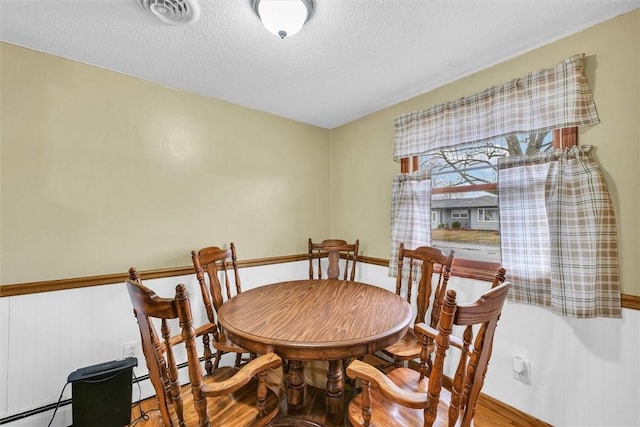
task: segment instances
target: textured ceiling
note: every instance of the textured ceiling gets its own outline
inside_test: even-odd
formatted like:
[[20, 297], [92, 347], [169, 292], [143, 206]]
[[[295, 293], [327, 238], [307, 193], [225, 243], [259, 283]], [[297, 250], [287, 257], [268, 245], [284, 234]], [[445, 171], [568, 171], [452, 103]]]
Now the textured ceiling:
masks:
[[0, 0], [0, 39], [4, 41], [255, 109], [329, 129], [351, 121], [512, 57], [639, 7], [640, 0], [533, 0], [483, 0], [315, 0], [315, 13], [299, 34], [282, 40], [266, 31], [253, 11], [249, 0], [199, 0], [200, 19], [182, 27], [164, 24], [140, 7], [137, 0]]

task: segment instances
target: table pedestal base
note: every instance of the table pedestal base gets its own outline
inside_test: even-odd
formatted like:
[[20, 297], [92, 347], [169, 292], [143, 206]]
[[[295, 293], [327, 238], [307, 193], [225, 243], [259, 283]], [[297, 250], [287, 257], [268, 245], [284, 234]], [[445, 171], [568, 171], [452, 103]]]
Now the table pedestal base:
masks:
[[272, 378], [272, 387], [279, 383], [282, 399], [279, 414], [274, 421], [274, 427], [315, 427], [319, 426], [332, 427], [344, 427], [349, 425], [344, 410], [348, 402], [355, 394], [355, 388], [347, 384], [345, 391], [342, 370], [342, 361], [328, 362], [303, 362], [290, 360], [288, 372], [284, 374], [280, 371], [277, 378]]
[[[298, 406], [289, 405], [286, 398], [283, 398], [280, 405], [280, 412], [274, 420], [274, 427], [314, 427], [318, 426], [331, 427], [347, 427], [349, 424], [345, 414], [330, 414], [326, 412], [326, 390], [307, 385], [305, 400], [303, 404]], [[351, 399], [355, 394], [355, 390], [349, 390], [342, 394], [342, 399], [346, 398]]]
[[[343, 398], [344, 385], [341, 360], [330, 360], [326, 377], [326, 388], [325, 409], [328, 414], [338, 415], [343, 414], [344, 405]], [[304, 367], [304, 363], [301, 361], [291, 360], [289, 367], [287, 385], [287, 402], [290, 407], [296, 407], [304, 404], [307, 385], [305, 380]]]

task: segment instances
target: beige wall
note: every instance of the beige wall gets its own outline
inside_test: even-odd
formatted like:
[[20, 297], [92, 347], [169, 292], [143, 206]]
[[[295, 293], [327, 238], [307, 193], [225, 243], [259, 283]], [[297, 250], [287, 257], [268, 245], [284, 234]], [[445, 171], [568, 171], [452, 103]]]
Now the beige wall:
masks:
[[240, 258], [247, 259], [306, 252], [307, 237], [320, 238], [329, 234], [329, 131], [213, 99], [198, 96], [68, 60], [2, 43], [0, 47], [1, 62], [2, 252], [0, 283], [5, 284], [124, 272], [132, 265], [145, 269], [191, 265], [190, 250], [210, 245], [223, 245], [235, 240]]
[[623, 294], [640, 295], [640, 108], [640, 10], [632, 12], [446, 85], [331, 131], [332, 199], [332, 234], [360, 238], [363, 253], [375, 257], [389, 257], [390, 196], [392, 179], [399, 171], [399, 165], [392, 160], [394, 139], [393, 130], [393, 118], [400, 114], [424, 109], [436, 104], [479, 92], [492, 85], [500, 84], [538, 69], [552, 67], [565, 58], [578, 53], [585, 53], [586, 73], [592, 87], [601, 123], [593, 127], [580, 129], [579, 142], [596, 146], [595, 156], [604, 171], [614, 202], [618, 220]]
[[393, 117], [477, 92], [540, 68], [547, 68], [578, 52], [586, 53], [586, 68], [602, 123], [580, 131], [580, 143], [597, 146], [596, 156], [606, 175], [619, 220], [622, 285], [624, 294], [640, 295], [640, 173], [640, 66], [640, 11], [635, 11], [510, 60], [330, 131], [265, 114], [214, 99], [194, 95], [0, 42], [1, 68], [2, 243], [0, 284], [123, 272], [131, 265], [144, 269], [189, 265], [189, 251], [200, 246], [236, 241], [241, 259], [303, 253], [308, 237], [360, 238], [363, 255], [389, 258], [390, 188], [399, 167], [393, 160]]

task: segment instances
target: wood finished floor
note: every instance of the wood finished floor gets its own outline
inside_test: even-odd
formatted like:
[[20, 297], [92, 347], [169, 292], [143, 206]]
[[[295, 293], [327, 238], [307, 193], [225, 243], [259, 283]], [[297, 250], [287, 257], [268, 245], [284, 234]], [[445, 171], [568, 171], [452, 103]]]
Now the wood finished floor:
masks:
[[[495, 410], [496, 404], [490, 399], [479, 399], [473, 424], [478, 427], [526, 426], [537, 427], [548, 426], [548, 424], [538, 421], [521, 413], [515, 409], [511, 412], [507, 411], [501, 406], [498, 414]], [[321, 362], [310, 365], [305, 365], [305, 375], [307, 384], [312, 385], [308, 389], [307, 400], [309, 405], [305, 412], [318, 413], [324, 402], [322, 388], [326, 379], [326, 368]], [[134, 405], [132, 412], [132, 422], [129, 427], [163, 427], [155, 397], [151, 397], [141, 402], [140, 406]], [[198, 426], [198, 420], [192, 405], [192, 396], [189, 385], [184, 385], [182, 393], [185, 411], [185, 421], [187, 426]], [[286, 412], [286, 391], [282, 385], [282, 369], [276, 369], [269, 376], [269, 384], [272, 389], [278, 391], [282, 399], [281, 411]], [[335, 422], [335, 420], [328, 420], [321, 416], [305, 414], [309, 419], [327, 427], [335, 427], [348, 426], [348, 422]], [[139, 419], [141, 409], [147, 414], [148, 420]], [[345, 386], [345, 393], [349, 393], [349, 387]], [[282, 413], [279, 417], [285, 417], [287, 413]], [[283, 426], [287, 424], [277, 424]], [[174, 421], [177, 426], [177, 420]]]

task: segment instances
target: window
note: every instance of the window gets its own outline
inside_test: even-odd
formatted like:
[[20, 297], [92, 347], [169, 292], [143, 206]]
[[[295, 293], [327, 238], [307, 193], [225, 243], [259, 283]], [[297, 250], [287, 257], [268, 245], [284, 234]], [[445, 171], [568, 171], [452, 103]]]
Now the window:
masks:
[[451, 218], [458, 219], [463, 219], [468, 218], [468, 211], [466, 210], [452, 210], [451, 213]]
[[[590, 154], [592, 147], [578, 147], [576, 125], [595, 125], [600, 122], [585, 71], [583, 54], [577, 54], [548, 69], [540, 69], [527, 75], [458, 99], [394, 117], [394, 160], [401, 160], [401, 173], [394, 177], [392, 191], [391, 254], [404, 242], [414, 247], [426, 244], [457, 248], [453, 274], [482, 280], [488, 277], [493, 266], [504, 264], [513, 285], [509, 293], [509, 299], [550, 308], [556, 313], [579, 318], [601, 317], [621, 317], [615, 212], [601, 172]], [[451, 210], [469, 209], [469, 219], [451, 219]], [[431, 209], [439, 210], [441, 222], [434, 228], [427, 215]], [[397, 277], [399, 263], [392, 256], [389, 261], [389, 276]], [[584, 233], [584, 224], [593, 221], [604, 226], [591, 233]], [[594, 274], [588, 269], [575, 269], [576, 264], [593, 266]], [[600, 249], [584, 251], [575, 250], [586, 246]], [[468, 260], [478, 253], [482, 255], [479, 261]], [[486, 261], [493, 256], [500, 262]], [[499, 216], [491, 214], [493, 208], [499, 212]]]
[[498, 222], [498, 210], [496, 209], [485, 209], [481, 208], [479, 209], [478, 210], [478, 222]]
[[499, 202], [497, 192], [497, 162], [500, 157], [526, 155], [576, 145], [577, 127], [554, 131], [528, 134], [518, 134], [499, 138], [490, 142], [473, 143], [457, 148], [445, 149], [408, 159], [402, 163], [403, 172], [409, 172], [420, 169], [430, 169], [432, 179], [431, 221], [431, 235], [432, 245], [440, 248], [444, 251], [455, 250], [456, 260], [468, 260], [480, 269], [485, 266], [488, 271], [494, 270], [495, 263], [501, 263], [500, 244]]

